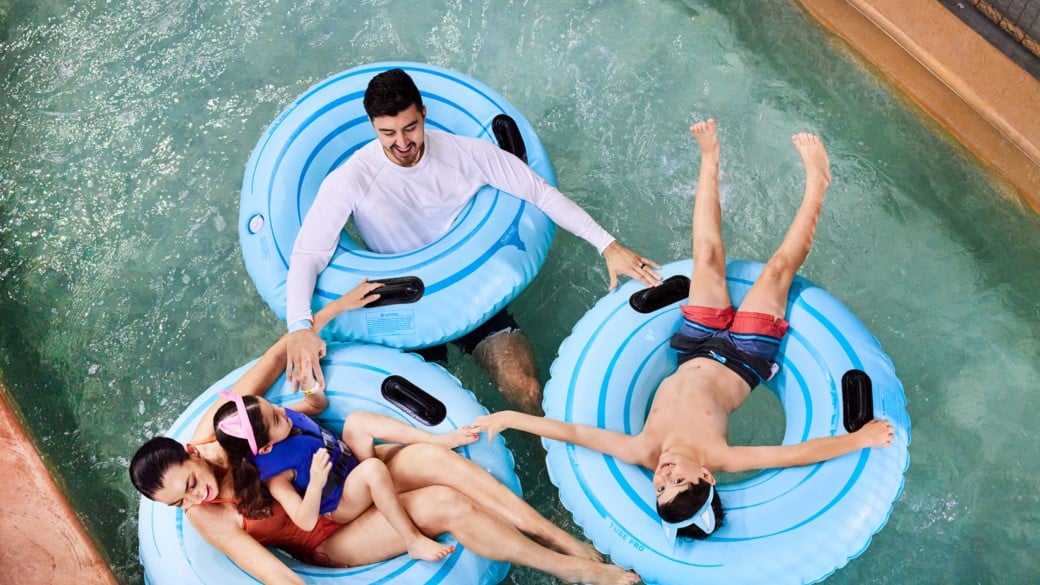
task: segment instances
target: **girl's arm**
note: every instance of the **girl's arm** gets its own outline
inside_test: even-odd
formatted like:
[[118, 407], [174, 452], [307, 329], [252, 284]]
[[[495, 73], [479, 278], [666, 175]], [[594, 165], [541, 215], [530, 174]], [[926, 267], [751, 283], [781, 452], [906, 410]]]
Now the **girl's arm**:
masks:
[[233, 562], [250, 575], [266, 585], [304, 585], [302, 578], [293, 571], [245, 531], [240, 523], [239, 516], [231, 505], [209, 505], [207, 506], [195, 506], [186, 512], [189, 521], [208, 543], [230, 558]]
[[515, 429], [547, 438], [573, 444], [609, 455], [625, 462], [646, 467], [649, 454], [640, 436], [634, 436], [586, 425], [565, 422], [543, 417], [539, 417], [513, 411], [502, 411], [476, 418], [473, 425], [483, 429], [488, 435], [488, 441], [492, 440], [496, 434], [507, 429]]
[[282, 473], [270, 479], [267, 484], [272, 497], [280, 503], [292, 521], [301, 529], [307, 531], [313, 530], [316, 525], [320, 512], [321, 496], [331, 468], [328, 451], [320, 447], [313, 455], [310, 473], [310, 479], [302, 499], [291, 482], [291, 472]]
[[354, 455], [361, 461], [374, 456], [375, 440], [394, 443], [408, 444], [426, 442], [442, 445], [451, 448], [472, 443], [479, 439], [479, 432], [471, 427], [462, 427], [449, 433], [436, 435], [389, 417], [369, 412], [357, 411], [348, 415], [345, 420], [342, 438]]
[[720, 471], [735, 472], [750, 470], [792, 467], [812, 464], [835, 458], [867, 447], [888, 447], [894, 437], [893, 426], [887, 421], [873, 420], [854, 433], [836, 436], [818, 438], [792, 445], [776, 446], [749, 446], [728, 448], [720, 467]]

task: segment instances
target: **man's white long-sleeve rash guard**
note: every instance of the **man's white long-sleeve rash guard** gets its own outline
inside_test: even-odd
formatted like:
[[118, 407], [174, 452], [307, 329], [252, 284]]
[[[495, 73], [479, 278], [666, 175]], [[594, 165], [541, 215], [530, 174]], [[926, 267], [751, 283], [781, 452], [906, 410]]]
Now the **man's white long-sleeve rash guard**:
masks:
[[287, 323], [311, 317], [310, 303], [318, 274], [327, 266], [338, 244], [343, 227], [352, 215], [359, 232], [369, 249], [378, 253], [401, 253], [417, 249], [437, 239], [449, 230], [458, 214], [482, 186], [489, 185], [534, 204], [559, 226], [590, 243], [601, 253], [614, 239], [579, 206], [546, 182], [521, 160], [488, 141], [428, 129], [425, 133], [425, 150], [418, 164], [409, 168], [397, 165], [387, 158], [378, 140], [365, 145], [325, 178], [305, 218], [293, 247], [287, 279]]

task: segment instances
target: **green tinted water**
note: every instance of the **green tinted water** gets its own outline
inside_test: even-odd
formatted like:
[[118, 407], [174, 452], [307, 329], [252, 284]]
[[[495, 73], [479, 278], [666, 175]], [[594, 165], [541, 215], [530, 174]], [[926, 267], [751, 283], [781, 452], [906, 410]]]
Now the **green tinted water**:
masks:
[[[0, 369], [48, 460], [55, 465], [74, 505], [110, 558], [121, 582], [138, 583], [135, 494], [126, 477], [127, 460], [139, 443], [166, 428], [193, 397], [224, 373], [258, 355], [283, 329], [253, 289], [241, 260], [235, 226], [242, 173], [250, 150], [274, 115], [311, 84], [348, 67], [379, 60], [422, 60], [470, 74], [507, 96], [536, 127], [555, 163], [561, 187], [628, 245], [663, 263], [689, 255], [689, 213], [696, 175], [696, 152], [686, 127], [709, 114], [719, 120], [723, 141], [724, 230], [731, 256], [764, 259], [778, 243], [800, 197], [802, 176], [787, 137], [799, 130], [817, 131], [829, 145], [835, 178], [804, 275], [830, 289], [864, 320], [892, 356], [908, 393], [914, 433], [906, 488], [887, 525], [863, 555], [828, 579], [828, 583], [1017, 583], [1037, 580], [1040, 465], [1036, 428], [1040, 306], [1040, 218], [1017, 204], [965, 151], [890, 92], [788, 0], [598, 2], [594, 1], [445, 3], [422, 7], [394, 0], [266, 2], [0, 0]], [[516, 301], [513, 310], [535, 345], [543, 377], [569, 327], [606, 290], [605, 268], [590, 246], [562, 233], [537, 281]], [[577, 531], [549, 483], [538, 442], [511, 435], [527, 497], [550, 519]], [[768, 442], [781, 436], [782, 417], [767, 393], [758, 394], [734, 425], [734, 440]], [[493, 410], [504, 404], [471, 359], [455, 355], [450, 366]], [[514, 568], [510, 583], [551, 582], [541, 574]]]

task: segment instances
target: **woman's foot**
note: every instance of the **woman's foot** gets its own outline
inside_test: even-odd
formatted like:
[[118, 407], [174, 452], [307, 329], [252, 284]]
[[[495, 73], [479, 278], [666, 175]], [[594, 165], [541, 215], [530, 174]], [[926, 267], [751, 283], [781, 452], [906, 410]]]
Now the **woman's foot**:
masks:
[[565, 582], [598, 585], [635, 585], [641, 582], [641, 578], [638, 574], [624, 569], [615, 565], [602, 563], [589, 563], [589, 565], [577, 572], [579, 573], [571, 578], [565, 579]]
[[448, 556], [455, 551], [456, 546], [439, 542], [422, 535], [421, 535], [407, 544], [407, 550], [410, 557], [415, 559], [429, 561], [438, 561]]

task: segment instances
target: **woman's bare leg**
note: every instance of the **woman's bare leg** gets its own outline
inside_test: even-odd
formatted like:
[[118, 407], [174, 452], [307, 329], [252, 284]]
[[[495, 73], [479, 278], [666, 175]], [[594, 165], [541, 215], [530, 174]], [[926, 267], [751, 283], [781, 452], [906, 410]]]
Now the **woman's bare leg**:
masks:
[[721, 208], [719, 194], [719, 179], [720, 147], [714, 118], [694, 124], [690, 129], [697, 141], [701, 151], [701, 161], [692, 221], [693, 258], [694, 266], [689, 295], [689, 304], [715, 308], [726, 308], [731, 305], [726, 283], [726, 261], [724, 244], [721, 233]]
[[829, 159], [823, 143], [817, 136], [805, 132], [792, 136], [792, 142], [802, 158], [806, 173], [806, 186], [802, 202], [780, 246], [769, 260], [740, 306], [740, 310], [770, 314], [783, 318], [786, 312], [787, 297], [794, 277], [809, 253], [826, 191], [831, 179]]
[[378, 451], [377, 455], [385, 460], [398, 491], [407, 491], [434, 485], [447, 486], [467, 495], [485, 510], [524, 533], [542, 541], [552, 548], [565, 554], [595, 561], [602, 561], [602, 556], [589, 544], [581, 541], [543, 517], [531, 506], [477, 464], [446, 448], [429, 444], [416, 444], [404, 447], [388, 448]]
[[[539, 545], [508, 524], [500, 520], [470, 498], [453, 489], [442, 486], [433, 486], [400, 494], [401, 502], [418, 526], [429, 534], [451, 533], [462, 545], [474, 553], [485, 558], [519, 564], [548, 573], [567, 583], [586, 583], [610, 585], [633, 585], [639, 582], [638, 575], [615, 566], [563, 554]], [[370, 510], [350, 524], [343, 527], [321, 545], [317, 551], [326, 555], [335, 563], [354, 566], [382, 561], [403, 552], [403, 544], [397, 534], [382, 515]]]
[[373, 505], [388, 522], [403, 541], [410, 556], [419, 560], [435, 561], [446, 557], [454, 551], [454, 547], [440, 543], [423, 534], [415, 525], [401, 503], [387, 467], [380, 459], [372, 458], [359, 463], [345, 479], [340, 504], [330, 515], [331, 519], [343, 525], [351, 522]]

